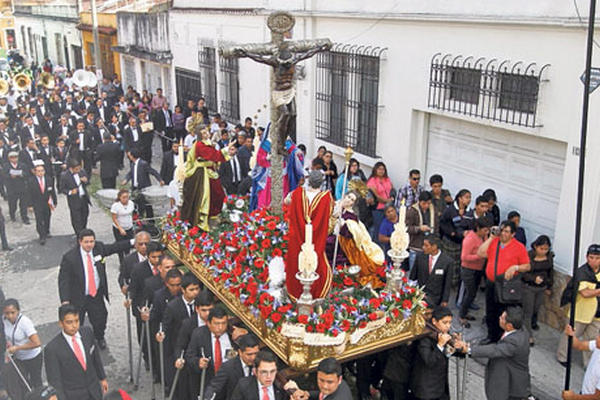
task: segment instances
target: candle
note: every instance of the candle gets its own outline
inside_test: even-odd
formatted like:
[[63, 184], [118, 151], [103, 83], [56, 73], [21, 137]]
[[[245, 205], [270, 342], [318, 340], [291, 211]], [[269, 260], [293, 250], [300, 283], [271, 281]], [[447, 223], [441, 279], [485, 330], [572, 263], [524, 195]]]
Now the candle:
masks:
[[404, 227], [406, 215], [405, 199], [402, 199], [399, 209], [399, 221]]
[[305, 227], [305, 243], [312, 244], [312, 235], [313, 231], [312, 224], [308, 223]]

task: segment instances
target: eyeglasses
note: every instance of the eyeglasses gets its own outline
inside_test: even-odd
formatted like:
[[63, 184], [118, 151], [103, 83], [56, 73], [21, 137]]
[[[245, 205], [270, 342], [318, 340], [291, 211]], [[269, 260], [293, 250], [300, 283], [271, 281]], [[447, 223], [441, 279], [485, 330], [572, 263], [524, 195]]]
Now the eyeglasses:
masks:
[[420, 181], [420, 177], [412, 177], [411, 179], [414, 181]]
[[266, 376], [275, 375], [277, 374], [277, 370], [275, 369], [273, 370], [258, 370], [258, 374], [261, 376]]

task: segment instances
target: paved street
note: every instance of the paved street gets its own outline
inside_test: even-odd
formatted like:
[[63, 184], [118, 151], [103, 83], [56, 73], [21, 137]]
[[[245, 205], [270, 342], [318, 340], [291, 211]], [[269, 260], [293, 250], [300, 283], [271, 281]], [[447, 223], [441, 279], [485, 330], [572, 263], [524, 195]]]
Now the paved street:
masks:
[[[32, 225], [24, 225], [20, 222], [7, 222], [7, 233], [11, 245], [15, 250], [9, 253], [0, 253], [0, 284], [8, 297], [16, 297], [21, 303], [23, 312], [30, 317], [38, 327], [43, 344], [47, 342], [60, 331], [57, 322], [57, 307], [59, 303], [57, 284], [58, 267], [62, 254], [75, 243], [65, 197], [61, 195], [58, 207], [52, 217], [51, 231], [52, 235], [45, 246], [40, 246], [37, 240], [34, 217], [31, 212]], [[142, 370], [141, 386], [137, 392], [132, 392], [132, 386], [128, 381], [129, 374], [125, 314], [123, 299], [117, 284], [118, 259], [115, 254], [107, 259], [107, 269], [111, 298], [106, 336], [109, 348], [102, 354], [111, 388], [125, 388], [135, 399], [146, 400], [151, 398], [148, 375]], [[564, 368], [555, 361], [555, 349], [558, 342], [558, 332], [542, 324], [536, 335], [536, 346], [531, 349], [530, 364], [532, 376], [532, 394], [543, 400], [558, 399], [564, 382]], [[482, 360], [468, 359], [468, 371], [465, 399], [480, 400], [484, 398], [484, 365]], [[113, 242], [109, 214], [95, 201], [91, 209], [88, 226], [96, 232], [97, 239], [106, 242]], [[464, 334], [467, 340], [481, 338], [486, 334], [479, 322], [484, 313], [482, 309], [475, 314], [478, 319]], [[582, 378], [581, 357], [577, 354], [572, 380], [572, 387], [579, 390]], [[452, 399], [456, 399], [456, 363], [452, 358], [450, 377]], [[8, 214], [6, 202], [0, 202], [4, 215]], [[482, 306], [485, 297], [480, 293], [476, 301]], [[155, 143], [154, 153], [159, 155], [159, 150]], [[137, 346], [134, 342], [134, 359], [137, 352]], [[158, 167], [156, 159], [153, 166]]]

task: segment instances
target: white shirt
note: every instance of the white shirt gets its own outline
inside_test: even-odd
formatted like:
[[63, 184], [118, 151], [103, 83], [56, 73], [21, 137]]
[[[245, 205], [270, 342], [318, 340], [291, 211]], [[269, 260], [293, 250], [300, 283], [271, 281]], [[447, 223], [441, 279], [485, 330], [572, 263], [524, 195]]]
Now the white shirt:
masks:
[[[267, 387], [267, 391], [270, 400], [275, 400], [275, 396], [274, 392], [273, 385]], [[257, 379], [259, 399], [262, 400], [263, 400], [263, 386]]]
[[[83, 344], [80, 333], [78, 331], [74, 336], [77, 342], [80, 347], [84, 360], [87, 366], [87, 364], [86, 353]], [[73, 346], [72, 338], [74, 337], [67, 334], [63, 331], [62, 333], [69, 346], [73, 352], [75, 352]]]
[[78, 187], [79, 192], [79, 196], [83, 197], [85, 194], [85, 192], [79, 176], [78, 174], [73, 174], [74, 179]]
[[[29, 342], [29, 337], [37, 333], [34, 325], [30, 319], [22, 314], [19, 314], [14, 324], [4, 317], [2, 317], [3, 323], [3, 327], [8, 347], [9, 346], [18, 346], [23, 345]], [[36, 348], [24, 350], [19, 350], [15, 352], [15, 357], [19, 360], [30, 360], [37, 356], [41, 351], [41, 347], [36, 347]]]
[[83, 132], [78, 132], [79, 142], [79, 149], [80, 151], [84, 151], [85, 142], [84, 141], [84, 132], [82, 131]]
[[204, 320], [198, 315], [197, 316], [197, 327], [205, 326], [206, 324]]
[[147, 257], [138, 252], [138, 254], [137, 252], [139, 262], [142, 262], [146, 260], [147, 258]]
[[[227, 351], [232, 348], [231, 342], [230, 342], [228, 334], [225, 333], [219, 337], [219, 340], [221, 348], [221, 355], [222, 361], [223, 363], [227, 361]], [[216, 340], [217, 340], [215, 335], [211, 333], [211, 338], [213, 353], [213, 358], [215, 353], [216, 352], [214, 352]]]
[[190, 304], [192, 306], [192, 310], [196, 309], [195, 308], [195, 304], [194, 300], [193, 300], [189, 302], [186, 301], [185, 296], [184, 298], [182, 294], [182, 299], [184, 303], [189, 317], [193, 316], [192, 315], [190, 308]]
[[250, 376], [252, 370], [252, 366], [249, 366], [245, 364], [241, 358], [239, 358], [244, 375], [246, 377]]
[[174, 200], [175, 206], [176, 208], [180, 201], [180, 196], [178, 182], [174, 179], [169, 183], [167, 191], [167, 197]]
[[137, 125], [134, 127], [132, 127], [130, 126], [132, 133], [133, 141], [136, 142], [139, 140], [139, 136], [138, 129]]
[[438, 259], [439, 259], [440, 255], [441, 255], [441, 251], [438, 250], [438, 253], [435, 255], [430, 255], [432, 258], [432, 272], [433, 270], [434, 269]]
[[82, 258], [84, 274], [85, 288], [85, 295], [89, 295], [88, 280], [88, 271], [87, 256], [89, 253], [90, 259], [91, 257], [92, 266], [94, 274], [94, 279], [97, 291], [99, 289], [100, 281], [99, 275], [95, 263], [94, 258], [93, 251], [88, 253], [86, 252], [80, 247], [80, 253]]
[[139, 161], [139, 157], [133, 164], [132, 179], [133, 187], [136, 188], [138, 187], [137, 168], [138, 170]]
[[185, 136], [184, 141], [184, 147], [189, 148], [191, 148], [195, 142], [196, 140], [196, 136], [194, 135], [189, 134]]
[[167, 127], [171, 127], [172, 125], [171, 119], [168, 111], [163, 108], [163, 112], [165, 120], [165, 126]]
[[[118, 223], [123, 230], [128, 230], [132, 228], [133, 224], [132, 216], [134, 209], [134, 203], [130, 200], [125, 206], [119, 201], [112, 204], [110, 211], [112, 214], [116, 214], [116, 218]], [[114, 228], [118, 227], [113, 223]]]
[[230, 159], [231, 169], [232, 167], [233, 181], [237, 182], [241, 181], [241, 174], [239, 161], [237, 155], [235, 155]]
[[596, 346], [596, 341], [592, 339], [589, 343], [589, 349], [592, 353], [591, 357], [588, 364], [584, 377], [582, 385], [581, 394], [586, 395], [594, 394], [596, 391], [596, 389], [600, 390], [600, 350]]

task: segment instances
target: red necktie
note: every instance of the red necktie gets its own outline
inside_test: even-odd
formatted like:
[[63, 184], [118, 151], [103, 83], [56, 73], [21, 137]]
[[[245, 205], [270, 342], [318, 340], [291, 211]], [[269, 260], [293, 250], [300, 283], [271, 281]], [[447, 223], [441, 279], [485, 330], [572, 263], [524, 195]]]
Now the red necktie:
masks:
[[430, 254], [429, 256], [429, 260], [428, 264], [429, 274], [431, 274], [433, 265], [433, 258]]
[[152, 268], [152, 272], [154, 276], [155, 274], [155, 277], [158, 273], [159, 272], [157, 268], [153, 267]]
[[323, 400], [324, 399], [324, 395], [325, 394], [321, 393], [319, 395], [319, 400]]
[[43, 182], [43, 178], [39, 177], [38, 180], [39, 178], [39, 185], [42, 195], [44, 192], [45, 186]]
[[92, 261], [92, 259], [89, 253], [87, 253], [87, 264], [88, 286], [88, 293], [91, 297], [95, 297], [97, 293], [97, 290], [95, 280], [95, 276]]
[[215, 374], [217, 373], [222, 363], [221, 347], [220, 342], [220, 338], [216, 336], [215, 340], [214, 351], [214, 364]]
[[261, 400], [270, 400], [270, 398], [268, 392], [268, 387], [266, 386], [262, 386], [263, 393], [262, 398]]
[[73, 350], [76, 357], [85, 372], [86, 369], [86, 364], [84, 356], [82, 350], [77, 341], [75, 336], [72, 336], [72, 340]]

